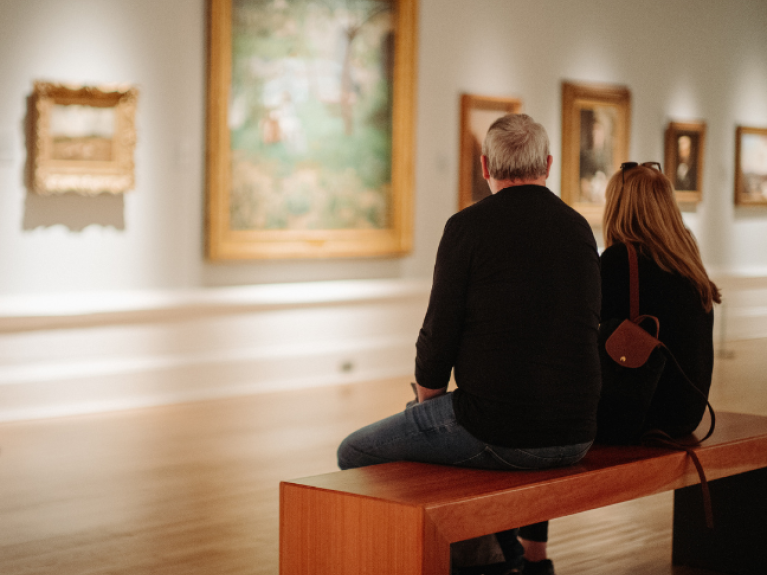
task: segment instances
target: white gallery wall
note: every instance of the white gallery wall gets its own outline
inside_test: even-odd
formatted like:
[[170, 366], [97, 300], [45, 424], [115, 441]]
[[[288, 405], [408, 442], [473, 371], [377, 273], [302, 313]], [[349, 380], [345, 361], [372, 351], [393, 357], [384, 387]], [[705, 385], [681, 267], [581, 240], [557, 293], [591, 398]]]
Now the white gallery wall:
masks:
[[[0, 0], [0, 311], [0, 419], [80, 412], [292, 386], [411, 373], [415, 338], [424, 311], [435, 251], [444, 223], [457, 206], [460, 93], [517, 97], [526, 111], [548, 128], [555, 162], [549, 186], [559, 194], [562, 80], [622, 84], [632, 91], [631, 159], [663, 160], [663, 131], [668, 121], [702, 120], [708, 123], [702, 203], [685, 208], [685, 220], [699, 240], [706, 265], [725, 287], [726, 306], [719, 311], [720, 334], [731, 338], [767, 336], [767, 299], [762, 278], [767, 277], [767, 208], [734, 207], [733, 194], [736, 125], [767, 127], [767, 8], [765, 0], [420, 0], [417, 100], [414, 250], [404, 258], [207, 262], [203, 254], [205, 128], [206, 0]], [[140, 89], [137, 115], [136, 188], [123, 196], [37, 196], [24, 189], [27, 101], [35, 80], [92, 84], [131, 83]], [[279, 315], [280, 330], [269, 322]]]

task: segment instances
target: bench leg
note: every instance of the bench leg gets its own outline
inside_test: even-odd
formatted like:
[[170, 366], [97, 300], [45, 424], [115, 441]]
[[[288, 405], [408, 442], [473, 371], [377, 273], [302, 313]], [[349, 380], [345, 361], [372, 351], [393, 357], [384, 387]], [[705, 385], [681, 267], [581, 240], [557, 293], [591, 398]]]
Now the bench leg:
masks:
[[767, 570], [767, 468], [709, 482], [714, 518], [714, 529], [706, 528], [700, 485], [693, 485], [676, 491], [674, 501], [673, 548], [672, 560], [675, 565], [681, 565], [741, 575], [763, 575]]
[[280, 575], [448, 575], [450, 557], [449, 542], [445, 541], [420, 507], [407, 506], [330, 490], [317, 489], [284, 482], [281, 486], [280, 507]]

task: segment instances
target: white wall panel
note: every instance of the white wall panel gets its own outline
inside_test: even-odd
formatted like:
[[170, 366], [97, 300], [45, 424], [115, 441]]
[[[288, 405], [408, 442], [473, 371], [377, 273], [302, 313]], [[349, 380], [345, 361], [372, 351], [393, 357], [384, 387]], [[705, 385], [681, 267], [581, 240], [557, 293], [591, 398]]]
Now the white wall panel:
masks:
[[61, 298], [57, 306], [49, 300], [44, 314], [31, 312], [39, 298], [11, 298], [0, 304], [0, 371], [0, 421], [85, 413], [279, 390], [413, 375], [416, 338], [424, 315], [429, 288], [428, 282], [360, 281], [210, 290], [196, 292], [147, 294], [142, 298], [126, 296], [122, 302], [112, 294], [104, 299]]

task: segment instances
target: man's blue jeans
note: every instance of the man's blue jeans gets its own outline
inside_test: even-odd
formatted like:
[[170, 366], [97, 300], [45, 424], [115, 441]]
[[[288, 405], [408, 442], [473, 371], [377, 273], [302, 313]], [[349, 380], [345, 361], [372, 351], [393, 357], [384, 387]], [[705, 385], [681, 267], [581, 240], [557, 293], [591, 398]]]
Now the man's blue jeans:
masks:
[[474, 437], [456, 421], [452, 403], [452, 392], [413, 406], [401, 412], [362, 428], [349, 435], [338, 448], [338, 463], [341, 470], [403, 460], [494, 470], [530, 470], [564, 466], [576, 463], [583, 457], [591, 446], [591, 442], [576, 445], [536, 448], [514, 448], [491, 445]]
[[[402, 460], [494, 470], [532, 470], [571, 465], [580, 461], [591, 447], [591, 442], [573, 445], [537, 448], [514, 448], [492, 445], [478, 439], [473, 436], [457, 422], [453, 408], [451, 392], [413, 406], [401, 412], [355, 431], [342, 442], [338, 449], [338, 464], [341, 469], [349, 469]], [[517, 528], [495, 534], [509, 567], [519, 567], [523, 550], [517, 539]], [[541, 530], [542, 540], [546, 541], [547, 523], [525, 528], [534, 532]]]

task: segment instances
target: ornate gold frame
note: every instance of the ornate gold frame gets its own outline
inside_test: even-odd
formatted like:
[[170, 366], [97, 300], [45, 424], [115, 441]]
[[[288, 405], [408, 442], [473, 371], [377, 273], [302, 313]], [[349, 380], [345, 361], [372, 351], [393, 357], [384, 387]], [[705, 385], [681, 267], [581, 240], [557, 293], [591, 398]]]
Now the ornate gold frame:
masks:
[[[669, 122], [665, 133], [664, 172], [674, 185], [677, 202], [685, 202], [692, 203], [702, 201], [702, 188], [706, 127], [705, 122]], [[694, 140], [692, 145], [695, 156], [694, 176], [691, 181], [695, 184], [688, 189], [681, 185], [678, 176], [678, 170], [680, 165], [678, 147], [679, 149], [679, 139], [684, 136], [688, 136]]]
[[393, 90], [391, 199], [389, 227], [381, 229], [303, 230], [232, 230], [230, 224], [231, 152], [228, 122], [232, 61], [232, 0], [209, 0], [209, 58], [207, 112], [207, 157], [206, 254], [212, 260], [386, 256], [402, 255], [410, 251], [412, 243], [412, 208], [414, 161], [414, 133], [416, 58], [417, 0], [396, 0], [395, 49]]
[[[478, 139], [480, 147], [485, 134], [477, 134], [472, 128], [472, 112], [496, 112], [498, 117], [511, 113], [519, 113], [522, 108], [521, 100], [513, 98], [492, 97], [467, 94], [461, 94], [461, 123], [459, 171], [459, 210], [464, 208], [478, 201], [474, 183], [479, 166], [481, 151], [477, 154], [476, 145]], [[489, 189], [485, 187], [489, 196]]]
[[621, 163], [627, 160], [630, 134], [631, 99], [629, 90], [624, 86], [562, 82], [562, 157], [561, 196], [564, 201], [575, 208], [593, 225], [600, 226], [604, 207], [603, 203], [582, 201], [580, 197], [581, 115], [582, 110], [594, 110], [598, 108], [606, 108], [614, 113], [615, 121], [612, 145], [612, 164], [610, 173], [604, 175], [609, 179], [619, 168]]
[[[742, 141], [744, 136], [749, 135], [753, 135], [758, 136], [767, 140], [767, 128], [761, 128], [742, 126], [738, 126], [736, 130], [735, 184], [734, 189], [735, 195], [734, 200], [737, 205], [754, 206], [762, 206], [767, 205], [767, 193], [762, 193], [761, 197], [748, 193], [745, 182], [742, 163], [743, 157]], [[767, 175], [767, 160], [764, 164], [760, 166], [764, 171], [758, 175], [763, 176]]]
[[[115, 194], [126, 192], [135, 186], [134, 153], [136, 138], [135, 115], [138, 93], [138, 88], [127, 86], [80, 86], [36, 81], [30, 101], [30, 114], [31, 126], [29, 188], [35, 192], [46, 195], [70, 192], [75, 192], [85, 195], [94, 195], [104, 192]], [[89, 136], [77, 138], [62, 137], [69, 142], [61, 143], [51, 129], [52, 118], [56, 106], [79, 106], [96, 110], [107, 108], [113, 109], [114, 123], [111, 138]], [[88, 150], [93, 149], [96, 143], [100, 143], [103, 153], [91, 155]], [[60, 154], [64, 146], [68, 146], [66, 154]]]

